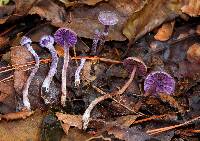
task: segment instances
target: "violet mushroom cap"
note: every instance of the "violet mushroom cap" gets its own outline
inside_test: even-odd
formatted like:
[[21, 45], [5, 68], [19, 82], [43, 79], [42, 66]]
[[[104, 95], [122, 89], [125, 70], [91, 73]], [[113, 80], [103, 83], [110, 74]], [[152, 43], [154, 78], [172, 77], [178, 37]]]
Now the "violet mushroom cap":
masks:
[[101, 11], [99, 14], [98, 18], [99, 22], [100, 22], [104, 25], [114, 25], [118, 23], [118, 18], [117, 14], [111, 11]]
[[54, 44], [54, 38], [50, 35], [45, 35], [41, 37], [40, 42], [41, 43], [39, 43], [41, 47], [48, 47]]
[[[161, 71], [157, 71], [150, 73], [146, 78], [144, 82], [144, 90], [145, 92], [152, 91], [151, 95], [157, 95], [159, 93], [164, 93], [169, 94], [169, 95], [173, 93], [175, 89], [175, 81], [173, 77], [169, 74], [165, 72]], [[153, 89], [155, 90], [152, 90]]]
[[138, 68], [136, 70], [136, 75], [141, 76], [145, 76], [147, 72], [147, 67], [144, 62], [140, 59], [136, 57], [130, 57], [126, 58], [123, 62], [123, 64], [128, 72], [130, 73], [132, 72], [134, 67]]
[[60, 28], [55, 32], [54, 36], [56, 44], [57, 43], [64, 47], [66, 46], [69, 47], [73, 47], [77, 42], [77, 34], [73, 31], [71, 29], [65, 28]]

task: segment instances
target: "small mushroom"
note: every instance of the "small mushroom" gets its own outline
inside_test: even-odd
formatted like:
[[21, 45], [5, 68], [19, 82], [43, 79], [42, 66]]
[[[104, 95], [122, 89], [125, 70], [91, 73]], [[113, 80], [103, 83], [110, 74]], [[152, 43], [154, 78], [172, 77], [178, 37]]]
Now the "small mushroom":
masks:
[[62, 70], [62, 81], [61, 92], [62, 90], [61, 103], [64, 107], [65, 105], [67, 93], [66, 88], [66, 74], [69, 62], [69, 48], [75, 46], [75, 45], [77, 42], [77, 34], [73, 31], [71, 29], [65, 28], [60, 28], [55, 32], [54, 36], [56, 44], [57, 43], [61, 45], [62, 47], [63, 45], [64, 51], [64, 62]]
[[145, 95], [156, 95], [160, 93], [165, 93], [171, 95], [173, 92], [174, 94], [175, 86], [175, 81], [173, 77], [169, 74], [163, 71], [156, 71], [151, 73], [146, 77], [146, 78], [144, 82], [144, 87]]
[[99, 22], [100, 22], [105, 26], [104, 29], [103, 35], [108, 35], [109, 26], [114, 25], [118, 23], [118, 18], [116, 13], [111, 11], [101, 11], [99, 14], [98, 18]]
[[80, 73], [82, 69], [84, 66], [86, 60], [87, 59], [83, 58], [82, 57], [81, 62], [77, 69], [75, 73], [75, 86], [79, 86], [80, 84]]
[[93, 40], [92, 49], [92, 50], [91, 54], [95, 55], [96, 53], [97, 47], [99, 42], [100, 46], [104, 45], [105, 41], [105, 36], [109, 35], [108, 34], [109, 28], [111, 25], [114, 25], [118, 23], [118, 19], [117, 14], [111, 11], [101, 11], [98, 16], [98, 18], [99, 22], [103, 24], [104, 25], [104, 29], [103, 33], [98, 30], [95, 30], [95, 36]]
[[52, 103], [53, 101], [53, 96], [52, 96], [48, 94], [50, 85], [54, 75], [55, 75], [55, 74], [57, 70], [58, 58], [57, 53], [53, 45], [54, 43], [54, 38], [52, 36], [48, 35], [43, 35], [45, 36], [41, 37], [40, 42], [40, 46], [46, 48], [50, 51], [52, 57], [52, 61], [50, 69], [47, 76], [46, 77], [42, 85], [41, 92], [41, 96], [44, 100], [46, 104]]
[[129, 80], [124, 84], [120, 90], [109, 93], [99, 97], [92, 101], [88, 107], [85, 111], [82, 117], [83, 125], [83, 129], [87, 129], [88, 124], [89, 122], [90, 114], [93, 108], [100, 102], [106, 99], [110, 98], [114, 96], [123, 94], [129, 86], [133, 80], [136, 72], [136, 75], [145, 75], [147, 71], [147, 68], [143, 61], [138, 58], [134, 57], [130, 57], [126, 59], [125, 59], [123, 63], [127, 70], [131, 73], [130, 76]]
[[23, 103], [26, 109], [27, 107], [27, 110], [31, 110], [31, 108], [28, 96], [28, 91], [30, 84], [32, 80], [39, 68], [39, 64], [40, 62], [39, 57], [33, 49], [31, 45], [32, 42], [31, 39], [25, 36], [23, 36], [20, 42], [21, 46], [22, 46], [26, 47], [29, 52], [33, 55], [36, 63], [34, 68], [31, 72], [30, 76], [28, 77], [27, 81], [24, 86], [23, 90], [22, 94], [23, 92]]

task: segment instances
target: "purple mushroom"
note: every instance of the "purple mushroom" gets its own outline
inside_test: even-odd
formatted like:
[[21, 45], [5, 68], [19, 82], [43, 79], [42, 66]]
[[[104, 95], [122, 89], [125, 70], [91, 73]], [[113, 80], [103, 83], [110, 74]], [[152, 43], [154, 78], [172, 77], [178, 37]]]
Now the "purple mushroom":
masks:
[[145, 76], [147, 72], [147, 67], [144, 62], [140, 59], [136, 57], [130, 57], [126, 58], [123, 62], [123, 64], [126, 69], [129, 73], [132, 73], [132, 71], [136, 71], [136, 75], [141, 76]]
[[21, 46], [22, 46], [26, 47], [29, 52], [33, 55], [36, 63], [34, 68], [31, 72], [30, 76], [28, 77], [27, 81], [24, 86], [23, 90], [22, 94], [23, 92], [23, 103], [25, 107], [29, 110], [31, 110], [31, 108], [28, 96], [28, 90], [31, 82], [36, 73], [39, 68], [39, 64], [40, 62], [39, 57], [33, 49], [31, 45], [32, 42], [31, 39], [25, 36], [23, 36], [20, 42]]
[[61, 90], [62, 88], [61, 92], [62, 90], [61, 103], [64, 107], [65, 105], [67, 93], [66, 88], [66, 74], [68, 66], [69, 60], [69, 48], [75, 46], [75, 45], [77, 42], [77, 34], [73, 31], [71, 29], [65, 28], [60, 28], [55, 32], [54, 36], [56, 44], [57, 43], [61, 45], [62, 47], [63, 45], [64, 51], [64, 62], [62, 70], [62, 83]]
[[58, 58], [57, 53], [53, 45], [54, 43], [54, 38], [52, 36], [48, 35], [43, 35], [45, 36], [41, 37], [40, 42], [40, 46], [46, 48], [50, 51], [52, 57], [52, 61], [50, 69], [47, 76], [44, 81], [42, 85], [41, 91], [41, 95], [44, 100], [46, 104], [52, 103], [53, 96], [52, 96], [48, 94], [49, 90], [49, 87], [54, 75], [55, 75], [55, 74], [57, 70]]
[[125, 59], [123, 63], [125, 68], [130, 72], [130, 77], [128, 81], [123, 85], [121, 89], [116, 92], [112, 92], [108, 94], [106, 94], [93, 100], [85, 111], [82, 117], [83, 125], [83, 129], [87, 129], [88, 124], [89, 122], [90, 114], [93, 108], [100, 102], [106, 99], [110, 98], [114, 96], [123, 94], [132, 82], [134, 78], [135, 74], [138, 75], [142, 75], [142, 76], [146, 74], [147, 70], [147, 68], [143, 61], [138, 58], [134, 57], [130, 57], [126, 59]]
[[92, 54], [96, 54], [96, 52], [98, 44], [99, 43], [101, 47], [105, 42], [105, 36], [107, 36], [109, 31], [109, 27], [118, 23], [118, 19], [117, 14], [111, 11], [101, 11], [98, 16], [98, 18], [99, 22], [103, 24], [104, 25], [104, 29], [103, 33], [98, 30], [95, 30], [95, 36], [93, 40], [92, 49]]
[[159, 93], [165, 93], [171, 95], [173, 92], [174, 94], [175, 86], [175, 81], [172, 76], [169, 76], [171, 75], [167, 73], [162, 71], [157, 71], [150, 73], [146, 78], [144, 82], [144, 87], [145, 95], [151, 95], [149, 94], [156, 95]]
[[118, 19], [117, 14], [111, 11], [102, 11], [99, 13], [98, 20], [105, 26], [104, 29], [103, 35], [106, 35], [104, 36], [108, 35], [109, 26], [114, 25], [118, 23]]

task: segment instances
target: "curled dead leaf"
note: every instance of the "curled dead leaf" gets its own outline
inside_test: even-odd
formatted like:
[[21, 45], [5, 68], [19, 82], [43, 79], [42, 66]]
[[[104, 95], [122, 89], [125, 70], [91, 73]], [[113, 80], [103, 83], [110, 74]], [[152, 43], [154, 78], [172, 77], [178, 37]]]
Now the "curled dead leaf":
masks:
[[30, 116], [35, 112], [33, 111], [19, 111], [21, 112], [10, 113], [3, 115], [0, 116], [1, 119], [5, 119], [7, 121], [21, 119], [25, 119]]
[[194, 44], [188, 49], [187, 54], [187, 59], [192, 63], [200, 63], [200, 44], [196, 43]]
[[200, 1], [198, 0], [188, 0], [186, 5], [185, 5], [181, 8], [182, 12], [187, 14], [193, 17], [199, 16], [200, 14]]
[[63, 122], [62, 126], [64, 131], [65, 131], [66, 134], [68, 134], [68, 131], [71, 126], [76, 127], [79, 129], [82, 129], [82, 116], [80, 115], [75, 115], [65, 114], [57, 112], [56, 115], [58, 119], [59, 120]]
[[174, 21], [172, 22], [164, 23], [161, 28], [160, 27], [157, 33], [154, 37], [156, 40], [163, 41], [167, 41], [171, 36], [173, 32], [174, 24], [175, 22]]
[[[18, 65], [22, 64], [25, 64], [33, 59], [32, 56], [28, 50], [23, 47], [19, 46], [15, 46], [17, 47], [12, 47], [11, 50], [11, 64], [13, 65], [20, 64]], [[15, 67], [17, 68], [14, 73], [14, 87], [17, 93], [21, 93], [21, 91], [27, 78], [28, 77], [26, 72], [22, 70], [27, 69], [27, 67], [19, 68]]]
[[140, 11], [133, 13], [126, 24], [123, 30], [123, 33], [131, 42], [132, 43], [139, 38], [156, 27], [157, 27], [163, 23], [165, 21], [170, 19], [174, 19], [177, 15], [178, 17], [178, 9], [180, 9], [180, 7], [181, 3], [177, 1], [178, 2], [171, 1], [173, 0], [165, 1], [159, 0], [153, 1], [155, 0], [149, 0], [146, 4]]
[[14, 93], [14, 87], [2, 82], [0, 82], [0, 102], [1, 102], [10, 95]]

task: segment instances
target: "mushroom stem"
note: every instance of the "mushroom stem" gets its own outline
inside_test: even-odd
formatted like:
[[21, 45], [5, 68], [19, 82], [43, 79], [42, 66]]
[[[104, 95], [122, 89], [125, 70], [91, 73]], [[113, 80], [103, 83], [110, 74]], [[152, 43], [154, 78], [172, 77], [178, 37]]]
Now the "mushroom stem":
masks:
[[114, 96], [123, 94], [125, 91], [129, 86], [133, 80], [134, 76], [135, 76], [136, 68], [137, 67], [134, 67], [130, 77], [128, 81], [124, 84], [122, 88], [116, 92], [116, 91], [109, 93], [105, 95], [99, 97], [92, 101], [88, 107], [85, 111], [82, 117], [83, 124], [83, 128], [84, 130], [88, 128], [87, 127], [89, 122], [90, 115], [93, 108], [100, 102], [104, 100]]
[[80, 73], [82, 69], [84, 66], [86, 60], [87, 59], [83, 58], [82, 57], [81, 62], [77, 69], [75, 73], [75, 86], [79, 86], [80, 82]]
[[[52, 57], [52, 61], [51, 64], [50, 69], [47, 76], [44, 81], [42, 85], [42, 89], [44, 89], [46, 93], [47, 92], [48, 94], [49, 90], [50, 84], [53, 78], [53, 77], [57, 71], [58, 58], [57, 53], [53, 45], [52, 44], [50, 48], [49, 46], [49, 50]], [[42, 94], [42, 96], [46, 104], [50, 103], [49, 99], [48, 101], [49, 98], [45, 97], [47, 96]], [[43, 92], [42, 90], [41, 92]], [[51, 100], [51, 97], [50, 98]]]
[[23, 103], [25, 107], [29, 110], [31, 110], [31, 108], [28, 96], [28, 91], [31, 81], [35, 75], [37, 71], [39, 68], [39, 64], [40, 62], [39, 57], [33, 49], [30, 44], [27, 44], [25, 45], [29, 52], [31, 52], [35, 59], [36, 64], [35, 64], [34, 68], [31, 73], [26, 82], [24, 86], [23, 93], [22, 91], [23, 95]]
[[62, 83], [61, 90], [62, 88], [61, 102], [62, 106], [66, 106], [65, 105], [67, 95], [66, 86], [66, 76], [68, 75], [66, 75], [69, 62], [69, 47], [66, 47], [65, 45], [64, 50], [64, 62], [62, 70]]
[[102, 33], [98, 30], [95, 30], [95, 33], [93, 41], [92, 46], [91, 54], [94, 55], [96, 54], [99, 40], [100, 40], [101, 34]]
[[103, 36], [108, 35], [109, 27], [109, 25], [105, 25], [103, 35], [105, 35]]

